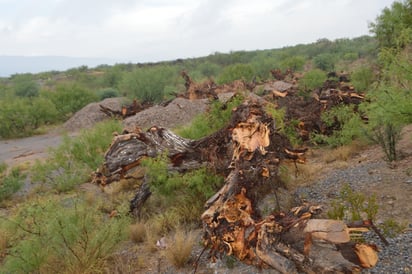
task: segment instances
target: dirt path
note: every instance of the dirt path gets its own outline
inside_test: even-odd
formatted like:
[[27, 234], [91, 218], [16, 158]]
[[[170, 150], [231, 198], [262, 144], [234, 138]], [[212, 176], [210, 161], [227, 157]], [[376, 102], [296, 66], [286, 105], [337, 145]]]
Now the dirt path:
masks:
[[57, 147], [61, 143], [62, 139], [61, 134], [55, 133], [48, 133], [48, 134], [29, 137], [25, 138], [9, 140], [0, 140], [0, 163], [4, 162], [9, 166], [14, 166], [21, 163], [47, 157], [48, 149], [52, 147]]

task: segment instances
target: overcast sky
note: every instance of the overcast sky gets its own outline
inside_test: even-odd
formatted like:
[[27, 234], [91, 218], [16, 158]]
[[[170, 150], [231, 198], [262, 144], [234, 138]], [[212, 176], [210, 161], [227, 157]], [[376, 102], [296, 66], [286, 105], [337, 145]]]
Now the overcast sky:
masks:
[[36, 0], [0, 0], [0, 55], [96, 57], [137, 62], [168, 60], [179, 58], [205, 56], [217, 51], [222, 52], [242, 50], [269, 49], [314, 42], [320, 38], [327, 38], [331, 40], [338, 38], [351, 38], [368, 34], [368, 23], [375, 20], [384, 7], [390, 7], [394, 1], [388, 0], [197, 0]]

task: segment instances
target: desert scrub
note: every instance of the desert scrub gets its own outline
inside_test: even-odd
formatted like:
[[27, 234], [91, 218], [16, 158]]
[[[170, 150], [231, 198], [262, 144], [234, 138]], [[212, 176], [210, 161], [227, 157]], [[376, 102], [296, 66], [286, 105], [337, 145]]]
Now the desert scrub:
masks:
[[407, 223], [400, 223], [396, 221], [393, 219], [388, 219], [378, 226], [382, 229], [382, 230], [385, 236], [393, 238], [407, 228]]
[[233, 97], [227, 102], [223, 103], [219, 101], [216, 101], [211, 104], [210, 109], [207, 113], [201, 114], [195, 117], [194, 118], [190, 125], [179, 128], [176, 130], [177, 134], [178, 134], [185, 138], [196, 139], [207, 136], [221, 129], [229, 123], [232, 114], [232, 110], [243, 102], [244, 98], [242, 95], [238, 94]]
[[98, 167], [103, 161], [103, 156], [113, 137], [113, 132], [121, 130], [121, 125], [119, 121], [113, 120], [98, 123], [94, 128], [82, 131], [79, 136], [75, 137], [64, 136], [62, 144], [58, 147], [51, 150], [51, 156], [44, 162], [37, 161], [33, 168], [33, 180], [39, 182], [49, 185], [58, 192], [66, 192], [72, 190], [77, 185], [86, 181], [90, 173]]
[[0, 203], [8, 199], [21, 188], [24, 182], [24, 180], [26, 176], [22, 174], [22, 173], [18, 167], [13, 167], [9, 173], [7, 173], [7, 165], [3, 164], [1, 165], [0, 166]]
[[169, 237], [168, 246], [165, 251], [165, 255], [169, 262], [177, 268], [182, 268], [187, 264], [191, 257], [191, 253], [193, 248], [196, 243], [196, 234], [193, 232], [185, 232], [182, 228], [178, 228], [170, 238]]
[[351, 106], [336, 106], [328, 111], [323, 113], [321, 117], [322, 121], [331, 131], [329, 135], [324, 135], [320, 133], [312, 133], [311, 138], [312, 142], [317, 143], [325, 143], [332, 147], [336, 147], [349, 144], [354, 140], [363, 137], [365, 133], [362, 126], [362, 122], [360, 118], [359, 114], [354, 111]]
[[157, 227], [156, 230], [162, 233], [166, 233], [174, 229], [178, 225], [199, 224], [199, 217], [203, 211], [204, 202], [214, 194], [223, 184], [223, 177], [216, 175], [210, 170], [206, 168], [202, 168], [190, 171], [183, 174], [176, 172], [169, 172], [168, 167], [169, 161], [165, 153], [155, 158], [149, 158], [142, 161], [142, 165], [146, 168], [146, 175], [149, 182], [152, 195], [142, 208], [142, 214], [147, 221], [153, 226]]
[[125, 217], [109, 218], [95, 207], [88, 206], [83, 200], [76, 197], [71, 197], [61, 200], [49, 197], [50, 198], [39, 198], [35, 201], [27, 202], [20, 207], [14, 216], [3, 220], [7, 225], [7, 230], [14, 233], [10, 239], [11, 248], [9, 250], [9, 254], [6, 258], [2, 270], [6, 273], [85, 273], [98, 272], [106, 258], [126, 236], [125, 230], [130, 221]]
[[350, 222], [354, 221], [363, 220], [374, 220], [378, 211], [379, 206], [376, 199], [376, 195], [371, 195], [370, 197], [366, 198], [364, 194], [359, 192], [353, 191], [349, 185], [350, 184], [345, 184], [342, 188], [337, 199], [333, 200], [331, 204], [331, 209], [327, 213], [328, 217], [332, 219], [345, 220]]

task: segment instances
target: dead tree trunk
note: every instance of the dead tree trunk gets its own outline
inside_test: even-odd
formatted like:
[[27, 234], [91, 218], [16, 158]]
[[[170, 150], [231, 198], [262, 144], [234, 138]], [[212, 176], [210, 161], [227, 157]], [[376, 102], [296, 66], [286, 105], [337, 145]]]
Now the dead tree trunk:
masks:
[[[171, 161], [170, 169], [182, 171], [194, 169], [206, 165], [227, 177], [222, 188], [205, 203], [205, 210], [201, 217], [203, 224], [205, 245], [210, 248], [210, 255], [213, 260], [223, 254], [231, 255], [248, 264], [274, 268], [283, 273], [314, 272], [354, 273], [359, 271], [360, 267], [345, 259], [336, 249], [334, 245], [349, 242], [349, 231], [343, 222], [330, 220], [312, 220], [312, 216], [319, 212], [320, 208], [316, 206], [305, 205], [281, 212], [272, 212], [266, 217], [259, 210], [259, 204], [265, 196], [276, 191], [280, 184], [278, 170], [280, 161], [287, 159], [304, 163], [304, 150], [293, 150], [286, 137], [277, 133], [272, 117], [266, 113], [263, 106], [255, 102], [246, 102], [233, 110], [231, 121], [227, 126], [214, 134], [199, 140], [191, 140], [183, 138], [164, 128], [152, 127], [146, 132], [134, 132], [116, 136], [105, 156], [105, 162], [95, 175], [95, 182], [103, 185], [124, 177], [139, 164], [144, 157], [154, 157], [165, 152]], [[151, 190], [144, 183], [131, 205], [132, 211], [145, 202]], [[319, 240], [329, 244], [325, 245], [318, 245]]]

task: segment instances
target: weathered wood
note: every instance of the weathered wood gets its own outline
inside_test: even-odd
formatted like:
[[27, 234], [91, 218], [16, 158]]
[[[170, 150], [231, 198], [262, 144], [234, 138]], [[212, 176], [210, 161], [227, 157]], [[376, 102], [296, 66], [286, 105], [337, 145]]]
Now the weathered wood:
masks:
[[[283, 273], [305, 272], [310, 273], [333, 272], [355, 273], [359, 270], [358, 266], [345, 259], [338, 250], [334, 249], [334, 244], [349, 241], [349, 231], [345, 224], [340, 221], [311, 219], [320, 212], [320, 207], [306, 204], [287, 210], [273, 212], [266, 216], [259, 210], [259, 204], [269, 193], [275, 193], [281, 184], [278, 174], [279, 163], [283, 160], [304, 161], [305, 149], [292, 149], [286, 137], [277, 132], [272, 117], [266, 113], [263, 106], [255, 101], [248, 101], [233, 110], [232, 118], [226, 127], [211, 135], [199, 140], [191, 140], [183, 138], [164, 128], [153, 127], [145, 132], [135, 131], [116, 136], [106, 154], [103, 166], [96, 173], [100, 183], [124, 177], [139, 164], [144, 157], [155, 157], [166, 152], [171, 164], [170, 169], [182, 171], [197, 168], [205, 164], [226, 176], [224, 185], [205, 204], [205, 210], [201, 216], [204, 232], [204, 243], [210, 250], [210, 257], [215, 258], [223, 254], [231, 255], [248, 264], [274, 268]], [[131, 202], [130, 210], [137, 215], [143, 203], [150, 195], [150, 190], [146, 180]], [[371, 264], [372, 259], [364, 259], [364, 265]]]

